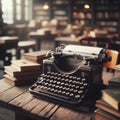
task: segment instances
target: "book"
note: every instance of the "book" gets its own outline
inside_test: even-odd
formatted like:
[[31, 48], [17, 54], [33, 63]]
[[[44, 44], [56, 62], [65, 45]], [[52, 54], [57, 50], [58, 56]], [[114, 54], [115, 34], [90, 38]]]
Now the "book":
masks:
[[103, 100], [101, 99], [99, 100], [97, 100], [95, 105], [96, 107], [108, 112], [113, 114], [114, 115], [118, 117], [120, 117], [120, 111], [119, 111], [114, 108], [109, 104]]
[[19, 79], [17, 78], [12, 77], [7, 74], [5, 74], [4, 77], [5, 81], [11, 85], [15, 86], [24, 85], [28, 84], [33, 83], [36, 81], [37, 81], [37, 77], [39, 76], [32, 76], [20, 78]]
[[95, 120], [120, 120], [120, 117], [118, 117], [114, 115], [103, 110], [99, 108], [98, 107], [95, 111]]
[[108, 81], [109, 85], [109, 86], [116, 87], [120, 87], [120, 76], [115, 76], [117, 77], [114, 77]]
[[9, 66], [4, 66], [4, 72], [10, 76], [13, 77], [18, 77], [23, 76], [21, 77], [26, 76], [33, 75], [34, 76], [40, 74], [41, 74], [42, 71], [41, 70], [35, 71], [37, 70], [31, 71], [22, 71], [22, 72], [18, 70], [12, 66], [11, 65]]
[[33, 62], [23, 59], [19, 59], [21, 60], [12, 60], [11, 63], [12, 63], [11, 66], [12, 66], [18, 70], [19, 71], [37, 71], [42, 69], [40, 64], [38, 63]]
[[[24, 53], [23, 56], [25, 59], [30, 60], [30, 61], [37, 62], [37, 63], [42, 63], [44, 59], [49, 58], [51, 55], [49, 54], [47, 55], [48, 51], [47, 50], [35, 51], [36, 52]], [[46, 55], [47, 55], [47, 56]]]
[[112, 88], [108, 89], [102, 90], [102, 99], [104, 100], [113, 107], [117, 110], [120, 111], [120, 88]]

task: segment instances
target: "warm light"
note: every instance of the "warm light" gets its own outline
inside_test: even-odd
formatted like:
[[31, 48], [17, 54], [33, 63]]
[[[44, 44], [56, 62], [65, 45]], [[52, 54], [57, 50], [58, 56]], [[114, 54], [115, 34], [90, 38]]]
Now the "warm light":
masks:
[[85, 9], [89, 9], [90, 7], [90, 5], [86, 4], [84, 6]]
[[45, 5], [43, 7], [46, 11], [49, 7], [47, 3], [45, 3]]

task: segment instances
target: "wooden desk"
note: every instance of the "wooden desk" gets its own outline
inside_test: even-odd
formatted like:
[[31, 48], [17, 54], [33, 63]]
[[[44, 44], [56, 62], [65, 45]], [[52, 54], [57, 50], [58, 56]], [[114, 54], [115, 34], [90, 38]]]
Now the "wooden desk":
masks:
[[[15, 111], [16, 115], [16, 120], [23, 120], [21, 117], [24, 117], [22, 116], [29, 118], [39, 119], [45, 120], [43, 119], [58, 120], [79, 120], [91, 120], [91, 119], [94, 115], [93, 116], [93, 112], [89, 113], [86, 113], [76, 112], [70, 109], [64, 107], [57, 104], [52, 103], [35, 98], [29, 93], [28, 89], [30, 85], [26, 86], [18, 87], [12, 86], [7, 83], [6, 83], [4, 79], [0, 80], [0, 106], [7, 108], [11, 110]], [[106, 79], [110, 78], [110, 75], [112, 78], [112, 75], [110, 73], [107, 77], [106, 74], [107, 73], [102, 74], [104, 75]], [[28, 118], [27, 120], [29, 120]]]
[[[16, 87], [12, 86], [8, 84], [3, 79], [1, 80], [0, 81], [0, 105], [3, 107], [7, 108], [16, 112], [16, 120], [22, 116], [24, 116], [30, 118], [30, 117], [36, 119], [41, 119], [60, 120], [64, 120], [62, 119], [68, 120], [70, 119], [75, 120], [79, 118], [82, 120], [83, 119], [90, 120], [93, 115], [94, 114], [88, 113], [84, 113], [76, 112], [72, 110], [66, 108], [59, 105], [55, 104], [35, 98], [29, 93], [28, 88], [30, 86]], [[21, 116], [18, 116], [18, 112], [19, 114]]]
[[[49, 44], [49, 42], [53, 42], [54, 44], [54, 38], [55, 38], [57, 34], [56, 33], [46, 34], [41, 34], [38, 32], [30, 32], [29, 35], [29, 37], [36, 40], [36, 49], [37, 51], [41, 49], [41, 42], [45, 42], [46, 39], [49, 45], [52, 43]], [[45, 44], [44, 43], [44, 45], [45, 45]]]
[[[7, 50], [16, 48], [14, 49], [17, 49], [19, 38], [20, 37], [14, 36], [2, 36], [4, 37], [0, 37], [0, 59], [3, 60], [6, 65], [8, 63], [9, 65], [12, 56], [10, 52], [9, 54], [5, 51]], [[7, 56], [7, 60], [6, 58]]]
[[55, 39], [55, 47], [59, 46], [61, 44], [66, 44], [64, 45], [71, 44], [78, 45], [79, 43], [78, 39], [77, 38], [65, 37], [58, 37], [56, 38]]

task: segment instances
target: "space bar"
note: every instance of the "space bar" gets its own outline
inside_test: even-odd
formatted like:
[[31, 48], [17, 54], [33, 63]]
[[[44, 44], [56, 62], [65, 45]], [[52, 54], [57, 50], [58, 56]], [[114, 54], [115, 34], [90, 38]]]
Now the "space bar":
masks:
[[68, 100], [69, 98], [69, 97], [58, 94], [54, 93], [49, 91], [49, 92], [45, 90], [44, 91], [43, 89], [39, 91], [48, 95], [50, 95], [56, 97], [57, 97]]

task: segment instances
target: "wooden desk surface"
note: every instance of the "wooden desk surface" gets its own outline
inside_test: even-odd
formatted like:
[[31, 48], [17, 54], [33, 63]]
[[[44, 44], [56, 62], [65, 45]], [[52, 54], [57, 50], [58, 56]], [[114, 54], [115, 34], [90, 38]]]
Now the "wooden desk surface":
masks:
[[0, 37], [0, 44], [4, 44], [9, 43], [18, 42], [19, 38], [16, 36], [4, 36]]
[[[28, 86], [24, 86], [18, 87], [12, 86], [9, 84], [5, 82], [4, 77], [1, 81], [0, 79], [0, 105], [3, 107], [5, 107], [11, 110], [16, 111], [22, 114], [23, 115], [34, 118], [35, 119], [42, 119], [59, 120], [79, 120], [77, 119], [84, 120], [89, 120], [93, 117], [93, 113], [84, 113], [76, 112], [72, 110], [61, 106], [57, 104], [49, 103], [51, 102], [44, 101], [40, 99], [38, 99], [34, 97], [29, 93], [28, 89], [30, 85]], [[108, 78], [104, 72], [105, 79], [109, 79], [111, 75], [112, 78], [112, 75], [110, 74], [107, 75], [109, 76]]]
[[56, 36], [55, 41], [68, 42], [73, 42], [78, 43], [79, 42], [77, 38], [67, 37], [57, 37]]
[[29, 86], [18, 87], [12, 86], [5, 82], [3, 78], [1, 81], [0, 79], [0, 105], [3, 107], [5, 107], [11, 110], [19, 112], [24, 115], [29, 117], [41, 119], [59, 120], [64, 120], [62, 119], [69, 120], [74, 120], [79, 119], [77, 118], [83, 119], [83, 118], [87, 120], [91, 119], [91, 114], [89, 113], [84, 115], [83, 113], [76, 112], [72, 110], [66, 108], [59, 105], [54, 104], [46, 101], [44, 101], [40, 99], [35, 98], [29, 93], [28, 88]]
[[29, 35], [29, 37], [37, 39], [45, 38], [52, 39], [50, 38], [55, 38], [57, 34], [56, 33], [46, 34], [42, 34], [38, 32], [30, 32]]

